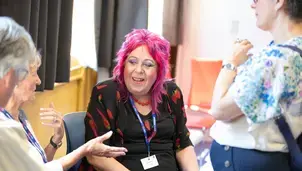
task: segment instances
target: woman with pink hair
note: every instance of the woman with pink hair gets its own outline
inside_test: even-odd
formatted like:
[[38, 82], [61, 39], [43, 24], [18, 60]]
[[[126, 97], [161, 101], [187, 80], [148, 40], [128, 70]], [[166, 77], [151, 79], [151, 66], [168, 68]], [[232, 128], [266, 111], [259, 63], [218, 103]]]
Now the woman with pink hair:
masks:
[[113, 78], [97, 84], [93, 89], [85, 120], [86, 128], [86, 142], [111, 130], [114, 132], [111, 139], [103, 143], [127, 148], [128, 152], [126, 156], [115, 158], [110, 158], [93, 156], [89, 156], [83, 160], [80, 170], [116, 170], [121, 171], [128, 170], [141, 171], [145, 170], [156, 171], [170, 170], [172, 171], [183, 170], [198, 171], [198, 166], [196, 156], [191, 142], [189, 138], [189, 132], [186, 126], [186, 118], [181, 90], [174, 82], [166, 81], [165, 77], [169, 67], [168, 61], [170, 54], [170, 43], [162, 37], [144, 29], [136, 29], [127, 35], [125, 40], [117, 54], [117, 64], [113, 72]]

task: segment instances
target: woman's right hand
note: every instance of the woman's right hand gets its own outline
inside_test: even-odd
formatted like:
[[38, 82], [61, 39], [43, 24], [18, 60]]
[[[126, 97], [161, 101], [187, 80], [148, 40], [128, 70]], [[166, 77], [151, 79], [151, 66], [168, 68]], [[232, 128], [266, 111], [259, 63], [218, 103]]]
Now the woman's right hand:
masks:
[[233, 48], [233, 52], [232, 56], [228, 57], [227, 60], [229, 62], [230, 62], [236, 66], [238, 66], [244, 63], [250, 56], [249, 54], [248, 56], [248, 51], [254, 46], [247, 40], [243, 40], [241, 41], [236, 41], [234, 44]]
[[92, 155], [102, 157], [116, 157], [121, 156], [126, 154], [127, 150], [126, 148], [122, 147], [114, 147], [103, 144], [103, 140], [104, 141], [110, 138], [112, 134], [112, 131], [110, 131], [105, 134], [89, 141], [85, 144], [86, 148], [86, 155]]

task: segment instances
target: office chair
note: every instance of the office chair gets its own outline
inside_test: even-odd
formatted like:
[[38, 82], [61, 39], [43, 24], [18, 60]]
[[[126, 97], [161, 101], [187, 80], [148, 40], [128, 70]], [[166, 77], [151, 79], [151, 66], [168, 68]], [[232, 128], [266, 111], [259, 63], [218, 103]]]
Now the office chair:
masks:
[[[77, 112], [71, 113], [64, 115], [63, 119], [64, 121], [64, 125], [66, 137], [67, 146], [67, 150], [66, 154], [70, 153], [71, 152], [79, 147], [85, 143], [85, 129], [84, 120], [86, 113], [86, 112], [82, 111], [84, 112]], [[81, 160], [68, 170], [69, 171], [77, 171], [81, 163]]]

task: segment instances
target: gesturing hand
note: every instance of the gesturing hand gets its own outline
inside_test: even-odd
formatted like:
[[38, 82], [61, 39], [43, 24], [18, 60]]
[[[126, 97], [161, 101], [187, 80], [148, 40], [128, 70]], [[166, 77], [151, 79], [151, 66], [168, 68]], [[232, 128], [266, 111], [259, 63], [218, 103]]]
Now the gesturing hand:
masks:
[[49, 107], [47, 108], [40, 108], [40, 117], [43, 125], [45, 125], [53, 128], [54, 130], [54, 134], [52, 140], [54, 142], [57, 144], [57, 143], [61, 142], [61, 141], [64, 136], [64, 127], [63, 118], [60, 112], [56, 111], [53, 103], [50, 103]]
[[120, 147], [114, 147], [103, 144], [103, 140], [104, 141], [108, 139], [112, 136], [112, 131], [110, 131], [105, 134], [89, 141], [85, 144], [87, 147], [87, 155], [95, 155], [101, 157], [116, 157], [121, 156], [126, 154], [127, 150], [126, 148]]
[[233, 53], [229, 58], [228, 56], [227, 61], [232, 63], [236, 66], [238, 66], [244, 63], [244, 62], [251, 56], [247, 54], [248, 52], [253, 46], [248, 40], [244, 40], [240, 41], [236, 41], [234, 44], [233, 49]]

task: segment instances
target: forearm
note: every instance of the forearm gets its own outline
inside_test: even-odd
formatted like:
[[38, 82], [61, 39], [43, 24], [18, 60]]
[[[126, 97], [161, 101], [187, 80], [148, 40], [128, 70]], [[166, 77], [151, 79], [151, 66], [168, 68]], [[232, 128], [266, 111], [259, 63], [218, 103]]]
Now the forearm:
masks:
[[193, 146], [189, 146], [177, 152], [176, 155], [177, 160], [180, 165], [181, 169], [181, 170], [186, 171], [198, 171], [199, 169], [195, 152]]
[[94, 166], [94, 168], [98, 170], [111, 171], [117, 171], [115, 170], [122, 171], [129, 171], [129, 170], [116, 160], [113, 158], [100, 157], [94, 156], [87, 156], [87, 159], [89, 163], [93, 166]]
[[82, 158], [87, 154], [87, 149], [85, 145], [82, 146], [75, 150], [65, 156], [58, 159], [58, 160], [61, 164], [63, 168], [63, 170], [67, 170], [75, 164]]
[[211, 109], [211, 113], [215, 118], [217, 120], [229, 121], [239, 117], [242, 113], [234, 103], [234, 102], [231, 96], [227, 96], [228, 91], [233, 82], [235, 77], [237, 73], [234, 71], [223, 69], [222, 69], [217, 79], [214, 89], [212, 102]]
[[51, 144], [48, 144], [45, 148], [44, 150], [46, 154], [47, 159], [48, 161], [52, 161], [57, 150], [57, 149], [52, 146]]

